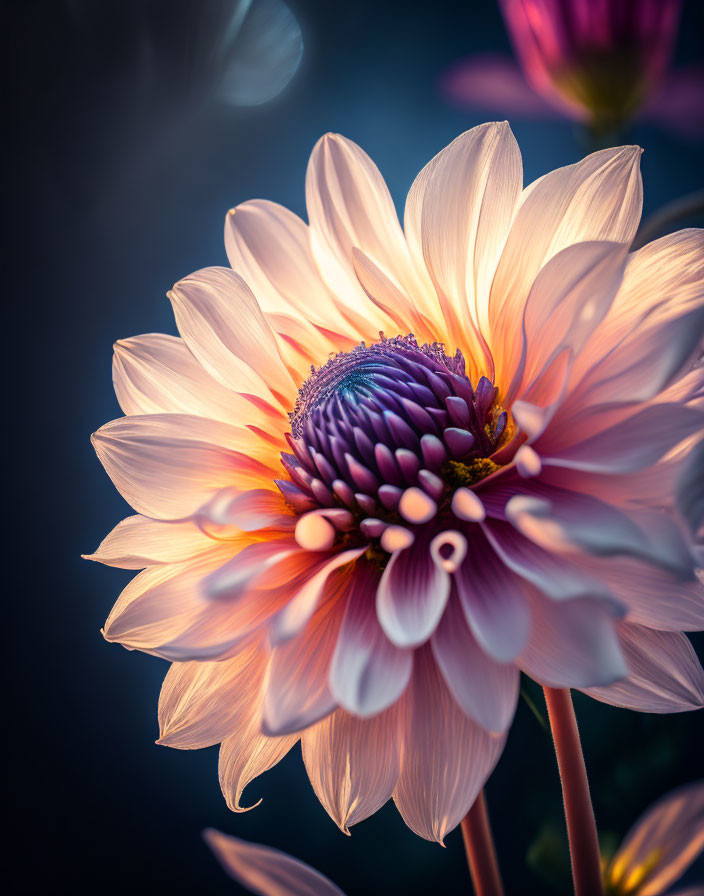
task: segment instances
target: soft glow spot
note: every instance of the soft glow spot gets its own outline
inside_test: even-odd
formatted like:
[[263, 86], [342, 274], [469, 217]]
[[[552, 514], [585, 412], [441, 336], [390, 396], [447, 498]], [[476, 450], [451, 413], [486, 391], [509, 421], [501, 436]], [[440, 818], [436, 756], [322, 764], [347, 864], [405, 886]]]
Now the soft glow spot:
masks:
[[408, 548], [414, 543], [414, 535], [407, 529], [403, 527], [394, 525], [387, 528], [383, 533], [381, 537], [381, 545], [384, 550], [391, 553]]
[[453, 513], [459, 518], [471, 522], [480, 522], [484, 519], [486, 514], [483, 504], [477, 495], [472, 491], [466, 488], [459, 488], [453, 496], [451, 506]]
[[515, 457], [515, 462], [519, 475], [525, 478], [529, 478], [534, 477], [540, 474], [542, 468], [542, 464], [539, 456], [531, 446], [524, 444], [518, 450]]
[[422, 524], [427, 522], [434, 517], [437, 511], [437, 505], [429, 495], [417, 487], [412, 487], [405, 490], [399, 502], [399, 511], [404, 518], [409, 522], [415, 524]]
[[438, 534], [430, 543], [430, 553], [435, 563], [447, 572], [452, 573], [462, 564], [467, 552], [467, 542], [465, 537], [460, 533], [454, 530], [449, 530]]
[[336, 536], [336, 531], [333, 525], [318, 512], [314, 511], [303, 516], [298, 520], [295, 530], [295, 538], [298, 544], [305, 550], [318, 551], [328, 550], [333, 547]]

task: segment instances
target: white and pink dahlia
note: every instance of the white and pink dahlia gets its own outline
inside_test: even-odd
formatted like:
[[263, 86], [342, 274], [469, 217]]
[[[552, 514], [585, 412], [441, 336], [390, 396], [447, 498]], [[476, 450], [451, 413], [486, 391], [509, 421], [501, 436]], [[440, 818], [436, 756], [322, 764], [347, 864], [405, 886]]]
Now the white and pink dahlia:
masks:
[[461, 135], [424, 168], [408, 193], [402, 230], [380, 172], [358, 146], [336, 134], [322, 137], [312, 154], [305, 183], [309, 224], [272, 202], [248, 201], [228, 213], [224, 235], [231, 268], [206, 268], [178, 282], [170, 295], [181, 336], [147, 335], [116, 343], [114, 385], [124, 414], [94, 434], [95, 450], [117, 488], [136, 511], [107, 537], [91, 559], [141, 571], [121, 594], [105, 626], [105, 638], [173, 661], [159, 698], [160, 744], [193, 749], [221, 742], [220, 780], [229, 805], [238, 810], [244, 785], [280, 760], [299, 739], [312, 787], [343, 830], [373, 813], [392, 796], [406, 823], [421, 836], [438, 841], [464, 817], [500, 756], [516, 706], [520, 670], [547, 687], [577, 688], [608, 703], [655, 713], [694, 709], [704, 703], [704, 675], [684, 632], [704, 628], [704, 607], [695, 536], [703, 517], [701, 466], [704, 368], [697, 366], [704, 330], [704, 231], [686, 229], [629, 254], [641, 211], [640, 149], [630, 146], [599, 152], [523, 187], [521, 153], [507, 124], [488, 124]]

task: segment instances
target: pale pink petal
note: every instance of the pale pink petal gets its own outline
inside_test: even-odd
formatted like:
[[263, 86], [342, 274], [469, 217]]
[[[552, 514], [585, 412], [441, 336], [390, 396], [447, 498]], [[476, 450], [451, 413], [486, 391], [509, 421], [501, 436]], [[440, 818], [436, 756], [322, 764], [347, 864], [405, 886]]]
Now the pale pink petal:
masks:
[[598, 151], [575, 164], [549, 173], [525, 188], [491, 287], [490, 312], [492, 331], [492, 348], [496, 360], [502, 362], [497, 374], [499, 383], [508, 385], [521, 354], [521, 333], [514, 321], [521, 318], [528, 294], [541, 268], [561, 250], [576, 243], [600, 240], [630, 244], [637, 228], [642, 207], [642, 185], [639, 170], [640, 149], [635, 145]]
[[114, 346], [113, 381], [117, 398], [124, 413], [130, 415], [173, 413], [200, 416], [230, 424], [255, 423], [261, 426], [280, 426], [283, 430], [287, 421], [283, 414], [272, 407], [268, 413], [238, 393], [224, 386], [204, 369], [182, 339], [162, 334], [149, 334], [119, 341]]
[[403, 746], [402, 714], [398, 705], [369, 719], [360, 719], [340, 709], [302, 734], [302, 753], [306, 769], [316, 794], [330, 816], [345, 833], [349, 833], [349, 826], [364, 820], [383, 806], [391, 796], [400, 773], [400, 756]]
[[430, 637], [442, 615], [450, 592], [450, 576], [433, 558], [427, 544], [415, 544], [409, 548], [398, 550], [389, 559], [379, 582], [376, 594], [376, 612], [383, 631], [392, 643], [401, 648], [413, 647], [423, 643]]
[[262, 731], [269, 735], [281, 735], [303, 730], [326, 716], [336, 708], [337, 703], [328, 686], [330, 667], [341, 624], [344, 606], [340, 599], [346, 583], [338, 581], [329, 582], [322, 604], [313, 615], [303, 631], [293, 638], [273, 648], [267, 675], [262, 720]]
[[501, 663], [514, 659], [524, 648], [528, 640], [531, 626], [529, 605], [526, 596], [524, 582], [510, 570], [489, 545], [484, 540], [470, 539], [468, 546], [468, 554], [464, 563], [456, 572], [454, 578], [460, 604], [469, 627], [479, 645], [495, 660]]
[[448, 689], [435, 663], [430, 648], [426, 646], [415, 653], [413, 681], [405, 697], [406, 729], [401, 773], [394, 795], [394, 800], [406, 824], [415, 832], [426, 839], [442, 843], [446, 834], [459, 824], [475, 800], [497, 762], [505, 743], [505, 736], [493, 735], [473, 721], [462, 711]]
[[408, 195], [404, 217], [404, 225], [410, 248], [418, 262], [425, 266], [436, 289], [442, 310], [455, 341], [460, 343], [469, 341], [470, 352], [478, 364], [484, 353], [480, 331], [487, 328], [489, 291], [496, 266], [508, 232], [522, 185], [522, 163], [519, 149], [508, 124], [504, 122], [481, 125], [463, 134], [436, 156], [418, 175]]
[[371, 302], [358, 284], [353, 265], [353, 248], [358, 248], [410, 295], [422, 293], [423, 287], [410, 262], [408, 251], [389, 192], [376, 166], [356, 144], [337, 134], [327, 134], [318, 141], [311, 154], [306, 177], [306, 201], [311, 231], [311, 245], [316, 264], [328, 286], [345, 302], [369, 336], [376, 338], [380, 329], [389, 330], [390, 319]]
[[189, 662], [172, 664], [163, 683], [159, 699], [159, 721], [160, 731], [159, 744], [182, 749], [197, 749], [219, 743], [233, 733], [250, 725], [258, 703], [268, 656], [261, 637], [251, 639], [230, 659], [214, 662]]
[[363, 717], [373, 716], [385, 709], [399, 698], [407, 686], [412, 671], [412, 651], [395, 646], [387, 637], [379, 624], [374, 605], [376, 579], [357, 574], [348, 594], [345, 614], [333, 657], [330, 672], [330, 690], [340, 705], [350, 712]]
[[591, 334], [606, 316], [622, 281], [627, 255], [627, 245], [610, 242], [584, 242], [567, 247], [551, 258], [538, 274], [527, 298], [523, 318], [523, 332], [525, 360], [509, 390], [508, 401], [514, 396], [523, 397], [528, 391], [540, 389], [540, 381], [560, 354], [567, 350], [574, 356], [579, 353]]
[[481, 648], [468, 627], [457, 598], [451, 599], [442, 619], [431, 640], [433, 654], [447, 685], [455, 699], [464, 712], [487, 730], [499, 733], [506, 731], [511, 724], [517, 703], [519, 687], [519, 672], [517, 667], [510, 663], [499, 663]]
[[692, 532], [697, 533], [704, 523], [704, 477], [701, 472], [704, 468], [704, 439], [701, 439], [691, 451], [685, 467], [682, 471], [676, 486], [676, 496], [677, 506], [680, 512], [689, 525]]
[[226, 386], [236, 391], [254, 394], [269, 402], [274, 398], [286, 410], [296, 394], [295, 386], [280, 357], [275, 336], [250, 289], [239, 275], [226, 268], [205, 268], [178, 282], [169, 294], [179, 330], [189, 348], [207, 371]]
[[189, 516], [206, 503], [218, 489], [228, 485], [258, 485], [274, 479], [278, 472], [246, 454], [252, 452], [253, 438], [249, 432], [219, 422], [183, 415], [165, 414], [121, 418], [105, 425], [93, 435], [92, 442], [99, 458], [116, 487], [127, 501], [141, 514], [161, 519], [181, 519]]
[[218, 491], [195, 515], [201, 525], [206, 522], [225, 527], [231, 526], [242, 531], [248, 532], [271, 527], [287, 529], [294, 526], [296, 517], [289, 509], [280, 492], [267, 489], [252, 489], [245, 491], [232, 487], [227, 487]]
[[532, 605], [533, 625], [529, 644], [517, 660], [518, 667], [540, 684], [551, 687], [586, 687], [610, 684], [624, 677], [628, 673], [617, 635], [616, 623], [610, 606], [602, 600], [590, 598], [578, 598], [558, 602], [542, 596], [535, 596]]
[[[704, 781], [699, 781], [676, 789], [660, 799], [641, 816], [628, 833], [619, 849], [614, 856], [607, 872], [607, 879], [615, 884], [624, 883], [633, 875], [638, 877], [639, 883], [637, 891], [640, 896], [661, 896], [679, 879], [704, 849]], [[642, 873], [643, 869], [649, 869], [643, 878]]]
[[326, 877], [306, 864], [278, 850], [225, 835], [213, 829], [207, 829], [204, 833], [204, 838], [227, 874], [248, 890], [260, 896], [344, 896], [341, 890]]
[[183, 562], [208, 550], [214, 546], [213, 540], [190, 521], [183, 522], [161, 521], [135, 515], [122, 520], [103, 540], [95, 553], [83, 557], [108, 565], [128, 569], [140, 569], [146, 567]]
[[544, 465], [560, 466], [578, 470], [612, 473], [632, 472], [646, 467], [656, 462], [684, 439], [700, 431], [704, 425], [704, 414], [695, 409], [670, 403], [648, 406], [612, 427], [578, 441], [551, 456], [539, 448]]
[[261, 800], [251, 806], [242, 806], [241, 799], [245, 787], [254, 779], [276, 765], [289, 751], [300, 738], [298, 734], [280, 737], [267, 737], [261, 733], [258, 717], [253, 723], [231, 735], [222, 742], [219, 754], [219, 777], [220, 785], [228, 807], [234, 812], [244, 812], [259, 805]]
[[704, 706], [704, 672], [687, 637], [679, 632], [656, 631], [637, 624], [621, 623], [618, 628], [619, 642], [627, 664], [628, 676], [610, 686], [585, 688], [586, 693], [606, 703], [646, 712], [663, 713], [684, 711], [698, 709]]

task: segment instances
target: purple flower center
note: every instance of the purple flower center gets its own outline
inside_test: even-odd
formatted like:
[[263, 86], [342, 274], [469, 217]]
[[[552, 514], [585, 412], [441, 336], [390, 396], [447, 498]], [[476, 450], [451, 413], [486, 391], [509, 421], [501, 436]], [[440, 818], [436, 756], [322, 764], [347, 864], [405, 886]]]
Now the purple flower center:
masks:
[[491, 458], [507, 437], [507, 413], [495, 405], [496, 387], [484, 376], [474, 386], [466, 376], [464, 358], [459, 351], [450, 358], [439, 343], [419, 346], [412, 335], [387, 339], [382, 335], [379, 342], [338, 354], [312, 373], [301, 389], [291, 420], [291, 434], [287, 437], [292, 453], [282, 453], [282, 462], [291, 480], [277, 482], [285, 498], [297, 512], [330, 508], [326, 518], [349, 533], [357, 532], [366, 540], [380, 536], [390, 524], [421, 525], [449, 503], [456, 488], [469, 487], [499, 467]]

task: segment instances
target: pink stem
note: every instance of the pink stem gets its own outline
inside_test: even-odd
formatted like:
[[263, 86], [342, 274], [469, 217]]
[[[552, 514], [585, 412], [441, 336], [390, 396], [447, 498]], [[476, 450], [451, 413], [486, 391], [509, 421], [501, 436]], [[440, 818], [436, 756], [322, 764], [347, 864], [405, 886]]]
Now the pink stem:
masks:
[[462, 822], [461, 826], [465, 849], [476, 896], [503, 896], [503, 888], [494, 846], [485, 797], [482, 790]]

